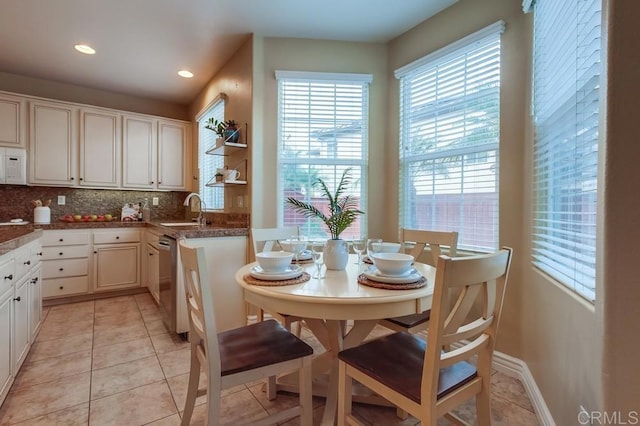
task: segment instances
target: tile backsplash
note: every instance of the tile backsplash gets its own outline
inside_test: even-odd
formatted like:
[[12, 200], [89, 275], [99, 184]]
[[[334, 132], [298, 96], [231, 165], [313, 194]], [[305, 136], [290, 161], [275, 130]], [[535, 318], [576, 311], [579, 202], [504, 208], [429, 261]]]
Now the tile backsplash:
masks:
[[[47, 200], [51, 200], [51, 220], [55, 221], [67, 214], [102, 214], [109, 213], [120, 218], [122, 206], [129, 202], [143, 202], [145, 198], [148, 198], [152, 213], [152, 220], [180, 220], [186, 218], [186, 209], [182, 204], [188, 193], [184, 192], [157, 192], [92, 189], [84, 189], [32, 186], [0, 185], [0, 222], [15, 218], [21, 218], [28, 221], [33, 221], [34, 215], [33, 211], [32, 200], [41, 200], [44, 204]], [[57, 205], [59, 195], [65, 196], [65, 205]], [[159, 206], [152, 206], [152, 197], [159, 197]]]

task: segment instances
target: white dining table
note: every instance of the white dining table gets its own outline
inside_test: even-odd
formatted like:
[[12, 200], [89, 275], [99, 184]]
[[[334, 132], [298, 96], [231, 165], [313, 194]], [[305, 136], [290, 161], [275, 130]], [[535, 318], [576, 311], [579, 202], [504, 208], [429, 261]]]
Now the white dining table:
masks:
[[[326, 401], [322, 425], [332, 425], [335, 421], [337, 408], [338, 372], [338, 362], [337, 355], [339, 351], [359, 345], [370, 333], [380, 319], [423, 312], [431, 307], [435, 268], [429, 265], [416, 262], [413, 267], [426, 278], [427, 284], [423, 287], [415, 289], [385, 289], [372, 287], [358, 283], [358, 278], [366, 264], [358, 265], [356, 256], [351, 254], [345, 271], [326, 270], [323, 278], [314, 278], [298, 284], [278, 286], [265, 286], [246, 283], [245, 277], [257, 263], [250, 263], [239, 269], [235, 275], [236, 281], [243, 288], [245, 301], [267, 311], [291, 315], [303, 318], [307, 326], [327, 351], [313, 358], [312, 366], [314, 379], [329, 372], [329, 381], [319, 394], [326, 396]], [[295, 391], [295, 381], [279, 380], [278, 389]], [[299, 263], [312, 276], [315, 269], [314, 263]], [[354, 395], [354, 402], [359, 399]]]

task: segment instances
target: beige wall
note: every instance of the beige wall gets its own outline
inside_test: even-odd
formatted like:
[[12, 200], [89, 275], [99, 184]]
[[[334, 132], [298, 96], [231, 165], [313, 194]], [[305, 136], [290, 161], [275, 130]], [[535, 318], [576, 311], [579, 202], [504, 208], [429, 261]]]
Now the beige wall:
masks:
[[[640, 207], [638, 162], [640, 158], [640, 145], [638, 141], [638, 118], [640, 111], [640, 84], [638, 80], [640, 67], [640, 38], [638, 34], [638, 23], [640, 19], [640, 3], [636, 0], [609, 0], [609, 33], [607, 99], [606, 142], [607, 147], [604, 164], [604, 178], [600, 180], [604, 189], [603, 217], [604, 231], [603, 266], [598, 288], [604, 307], [603, 324], [604, 345], [603, 380], [604, 408], [610, 412], [617, 410], [623, 413], [633, 410], [640, 414], [640, 369], [638, 365], [640, 326], [640, 279], [639, 275]], [[593, 330], [599, 336], [600, 326]]]
[[0, 90], [45, 98], [91, 105], [165, 117], [183, 120], [187, 120], [187, 105], [166, 102], [150, 99], [131, 96], [124, 94], [111, 92], [63, 83], [2, 72], [0, 72]]
[[[188, 119], [193, 122], [193, 170], [198, 171], [198, 126], [195, 120], [197, 115], [207, 107], [222, 93], [226, 94], [225, 109], [225, 120], [232, 119], [236, 121], [241, 131], [241, 139], [249, 145], [249, 150], [236, 153], [225, 158], [225, 165], [231, 168], [237, 168], [242, 171], [241, 180], [253, 181], [250, 169], [250, 151], [255, 142], [253, 138], [252, 107], [252, 93], [253, 41], [252, 37], [248, 37], [247, 41], [238, 49], [230, 59], [216, 74], [192, 102], [189, 107]], [[242, 213], [249, 213], [249, 208], [244, 201], [244, 197], [249, 198], [250, 186], [243, 186], [238, 185], [225, 187], [225, 212]], [[238, 197], [243, 197], [243, 207], [239, 207]], [[195, 184], [192, 190], [197, 191], [199, 185]], [[242, 164], [245, 159], [247, 162], [246, 167]], [[196, 171], [195, 176], [199, 176]]]
[[[387, 89], [386, 46], [382, 44], [297, 39], [265, 38], [263, 42], [263, 59], [261, 71], [262, 99], [256, 99], [256, 114], [260, 114], [263, 121], [262, 140], [256, 142], [254, 167], [253, 198], [260, 197], [261, 203], [253, 204], [252, 223], [256, 226], [277, 226], [276, 190], [277, 144], [277, 82], [275, 78], [275, 70], [334, 72], [365, 73], [374, 75], [370, 88], [370, 100], [369, 165], [368, 176], [370, 188], [382, 188], [385, 181], [384, 173], [385, 169], [384, 159], [385, 147], [390, 142], [385, 139], [386, 122], [389, 111], [386, 104]], [[385, 202], [382, 191], [370, 189], [368, 204], [366, 209], [369, 231], [384, 229], [384, 208]]]

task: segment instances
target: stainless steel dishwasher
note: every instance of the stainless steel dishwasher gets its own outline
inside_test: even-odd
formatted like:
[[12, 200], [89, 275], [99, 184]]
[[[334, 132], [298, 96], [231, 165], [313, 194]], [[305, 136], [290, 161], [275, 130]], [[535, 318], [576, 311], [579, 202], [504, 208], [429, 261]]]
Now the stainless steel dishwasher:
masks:
[[159, 303], [164, 323], [171, 332], [176, 332], [177, 308], [177, 254], [177, 241], [173, 238], [166, 236], [161, 236], [158, 243], [159, 255]]

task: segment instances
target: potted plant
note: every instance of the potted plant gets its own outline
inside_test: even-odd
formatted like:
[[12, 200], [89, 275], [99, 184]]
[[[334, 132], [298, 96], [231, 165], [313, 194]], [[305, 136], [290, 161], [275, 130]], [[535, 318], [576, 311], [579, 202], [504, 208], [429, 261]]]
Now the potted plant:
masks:
[[205, 127], [205, 128], [213, 131], [217, 134], [219, 138], [224, 138], [225, 134], [226, 133], [224, 133], [227, 127], [228, 126], [226, 122], [217, 120], [213, 117], [210, 117], [207, 121]]
[[309, 218], [318, 218], [324, 222], [331, 236], [331, 240], [327, 241], [325, 249], [324, 258], [327, 269], [339, 270], [343, 270], [346, 266], [348, 258], [348, 248], [347, 243], [340, 239], [340, 234], [345, 230], [364, 212], [358, 209], [357, 202], [351, 195], [343, 195], [351, 182], [350, 167], [343, 172], [334, 194], [332, 193], [325, 182], [320, 177], [313, 182], [312, 186], [320, 188], [322, 193], [328, 199], [329, 214], [325, 214], [316, 207], [292, 197], [288, 197], [286, 202], [293, 207], [296, 211]]

